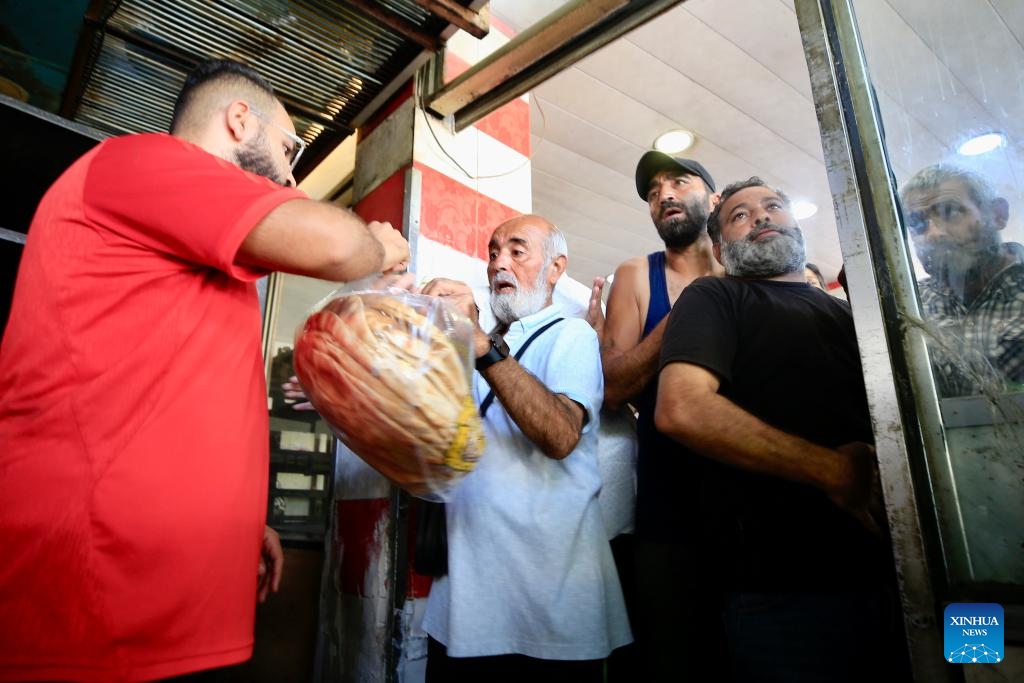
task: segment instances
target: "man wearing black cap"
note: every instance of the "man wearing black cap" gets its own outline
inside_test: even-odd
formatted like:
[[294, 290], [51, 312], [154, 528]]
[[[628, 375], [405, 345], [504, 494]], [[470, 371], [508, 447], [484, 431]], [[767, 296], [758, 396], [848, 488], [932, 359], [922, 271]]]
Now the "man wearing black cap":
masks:
[[[637, 193], [648, 204], [652, 220], [666, 249], [627, 260], [616, 269], [601, 333], [605, 384], [605, 406], [614, 409], [630, 402], [638, 412], [637, 500], [634, 539], [635, 596], [627, 598], [641, 666], [649, 667], [645, 680], [668, 680], [679, 675], [678, 645], [686, 642], [688, 648], [704, 641], [709, 626], [687, 616], [694, 614], [695, 599], [708, 594], [705, 584], [695, 573], [696, 563], [690, 539], [696, 518], [688, 503], [698, 498], [690, 491], [697, 486], [700, 460], [656, 430], [653, 421], [657, 389], [657, 368], [668, 312], [684, 288], [700, 276], [721, 274], [705, 225], [709, 214], [718, 201], [712, 176], [699, 162], [650, 150], [641, 157], [635, 172]], [[600, 313], [601, 280], [596, 281], [590, 311]], [[612, 546], [625, 544], [622, 536]], [[622, 582], [628, 584], [628, 566]], [[712, 661], [714, 656], [695, 658]]]

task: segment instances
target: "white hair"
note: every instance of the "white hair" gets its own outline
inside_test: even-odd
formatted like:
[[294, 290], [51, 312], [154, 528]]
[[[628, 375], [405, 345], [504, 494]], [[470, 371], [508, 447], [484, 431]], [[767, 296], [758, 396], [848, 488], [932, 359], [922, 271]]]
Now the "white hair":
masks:
[[549, 234], [545, 240], [543, 246], [543, 253], [545, 261], [545, 266], [550, 265], [558, 256], [568, 256], [568, 250], [566, 240], [563, 233], [555, 226], [551, 224]]

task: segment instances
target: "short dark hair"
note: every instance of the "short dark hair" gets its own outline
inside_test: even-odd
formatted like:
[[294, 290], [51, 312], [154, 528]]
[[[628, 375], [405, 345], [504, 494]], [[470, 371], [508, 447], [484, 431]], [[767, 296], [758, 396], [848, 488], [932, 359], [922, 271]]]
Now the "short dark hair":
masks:
[[911, 194], [936, 190], [946, 180], [958, 180], [966, 190], [971, 199], [979, 209], [984, 210], [997, 198], [997, 193], [989, 181], [981, 175], [967, 169], [951, 164], [938, 163], [921, 169], [900, 189], [900, 200], [905, 203]]
[[714, 208], [707, 219], [707, 227], [708, 233], [714, 243], [721, 243], [720, 210], [728, 198], [740, 191], [752, 187], [764, 187], [775, 193], [782, 201], [785, 206], [789, 207], [791, 202], [788, 196], [780, 190], [770, 186], [760, 178], [755, 175], [746, 180], [734, 182], [725, 187], [721, 194], [719, 203]]
[[827, 290], [827, 285], [824, 277], [821, 271], [814, 263], [810, 262], [805, 262], [805, 268], [810, 270], [814, 273], [822, 288]]
[[272, 100], [276, 98], [274, 91], [270, 83], [253, 69], [239, 62], [225, 59], [212, 59], [201, 63], [189, 73], [175, 103], [170, 129], [174, 131], [186, 125], [186, 119], [196, 103], [199, 93], [205, 85], [215, 83], [228, 87], [233, 86], [259, 94], [264, 102], [257, 103], [266, 106], [266, 100]]

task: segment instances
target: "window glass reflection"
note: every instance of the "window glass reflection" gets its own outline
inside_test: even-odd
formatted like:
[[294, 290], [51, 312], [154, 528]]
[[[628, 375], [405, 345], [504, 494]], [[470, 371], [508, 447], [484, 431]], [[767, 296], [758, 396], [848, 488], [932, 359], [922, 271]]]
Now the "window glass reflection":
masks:
[[929, 453], [935, 495], [949, 548], [966, 548], [966, 555], [951, 562], [954, 583], [1024, 584], [1024, 496], [1020, 495], [1024, 465], [1024, 314], [1024, 188], [1020, 180], [1024, 175], [1024, 82], [1018, 77], [1024, 70], [1024, 4], [1010, 0], [994, 0], [988, 3], [934, 3], [921, 0], [854, 0], [854, 8], [882, 118], [886, 146], [901, 204], [905, 237], [914, 259], [923, 321], [906, 320], [925, 329], [946, 439], [946, 453]]
[[1024, 389], [1024, 247], [1015, 242], [1004, 243], [1001, 236], [1009, 218], [1009, 205], [984, 176], [948, 162], [924, 167], [900, 188], [904, 221], [915, 254], [927, 275], [918, 283], [923, 316], [934, 332], [933, 359], [940, 395], [948, 397]]
[[268, 506], [268, 523], [278, 531], [283, 539], [291, 541], [322, 541], [327, 526], [329, 511], [328, 503], [333, 479], [335, 459], [335, 440], [329, 428], [315, 411], [295, 410], [295, 400], [285, 397], [281, 385], [294, 375], [292, 359], [295, 332], [304, 322], [310, 308], [336, 288], [336, 284], [294, 275], [279, 274], [274, 300], [273, 329], [269, 330], [270, 354], [268, 385], [268, 406], [270, 414], [270, 486]]

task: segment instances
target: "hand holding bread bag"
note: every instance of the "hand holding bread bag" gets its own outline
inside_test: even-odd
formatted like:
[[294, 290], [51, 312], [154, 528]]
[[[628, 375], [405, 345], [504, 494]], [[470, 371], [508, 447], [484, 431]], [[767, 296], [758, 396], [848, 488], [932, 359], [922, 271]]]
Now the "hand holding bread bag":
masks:
[[446, 500], [456, 484], [472, 469], [483, 450], [484, 440], [480, 419], [470, 391], [472, 323], [435, 298], [393, 289], [333, 293], [307, 320], [296, 336], [294, 360], [296, 373], [314, 407], [349, 448], [396, 485], [417, 496], [438, 500]]

